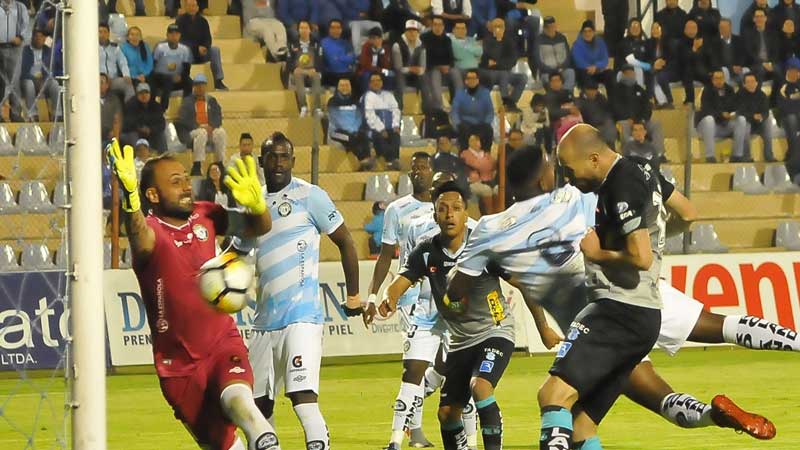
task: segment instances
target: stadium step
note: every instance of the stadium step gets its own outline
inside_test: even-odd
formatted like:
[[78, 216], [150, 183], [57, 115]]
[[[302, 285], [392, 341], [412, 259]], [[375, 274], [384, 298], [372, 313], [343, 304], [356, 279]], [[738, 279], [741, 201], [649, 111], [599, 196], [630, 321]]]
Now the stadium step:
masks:
[[[718, 160], [727, 160], [730, 158], [734, 142], [730, 139], [722, 139], [715, 142], [715, 155]], [[753, 136], [750, 140], [751, 153], [754, 160], [759, 161], [764, 161], [763, 144], [763, 140], [757, 136]], [[700, 138], [692, 137], [692, 157], [694, 161], [701, 162], [705, 160], [705, 150], [704, 143]], [[787, 152], [787, 139], [775, 138], [772, 141], [774, 156], [779, 160], [783, 160]]]
[[774, 246], [775, 231], [779, 222], [786, 219], [771, 218], [773, 219], [743, 219], [721, 220], [702, 220], [701, 223], [712, 223], [721, 242], [732, 249], [735, 248], [753, 248], [770, 247]]
[[693, 194], [691, 199], [697, 208], [700, 220], [747, 218], [771, 218], [796, 216], [800, 211], [800, 196], [792, 194], [750, 195], [739, 192], [698, 192]]
[[[747, 165], [754, 165], [758, 173], [763, 176], [766, 165], [779, 165], [783, 163], [772, 163], [756, 162], [754, 163], [724, 163], [710, 164], [702, 163], [692, 164], [692, 182], [691, 186], [692, 192], [702, 192], [706, 191], [719, 192], [727, 192], [731, 190], [733, 176], [737, 167]], [[681, 164], [667, 164], [663, 167], [669, 167], [676, 179], [677, 185], [682, 188], [684, 177], [684, 166]]]
[[[133, 26], [137, 26], [141, 28], [143, 36], [148, 43], [153, 39], [164, 40], [166, 35], [167, 26], [176, 21], [170, 17], [160, 16], [158, 17], [127, 17], [126, 20], [129, 27]], [[219, 39], [237, 39], [242, 37], [239, 16], [232, 16], [225, 15], [221, 16], [206, 16], [214, 40]]]
[[[351, 228], [350, 232], [355, 244], [359, 260], [363, 260], [368, 259], [369, 255], [369, 243], [368, 245], [369, 234], [362, 230], [352, 230]], [[341, 261], [341, 258], [338, 247], [327, 237], [321, 237], [320, 254], [320, 261]], [[372, 274], [360, 274], [364, 277], [368, 277]]]
[[[330, 196], [334, 201], [344, 201], [348, 200], [355, 201], [361, 201], [364, 197], [366, 183], [368, 178], [377, 173], [369, 172], [352, 172], [348, 173], [337, 173], [333, 174], [325, 173], [320, 174], [319, 179], [319, 184]], [[399, 172], [387, 172], [391, 182], [396, 184], [399, 178]], [[302, 174], [297, 175], [305, 179]]]
[[[212, 95], [217, 99], [222, 109], [224, 118], [296, 118], [298, 114], [297, 104], [293, 93], [288, 91], [229, 91], [227, 92], [216, 92]], [[177, 119], [181, 101], [180, 97], [172, 97], [169, 107], [165, 113], [167, 120]]]
[[54, 179], [60, 178], [62, 174], [62, 170], [61, 159], [51, 156], [16, 155], [18, 156], [0, 156], [0, 175], [10, 180]]
[[[250, 39], [245, 38], [223, 39], [218, 39], [214, 38], [213, 45], [220, 48], [221, 58], [224, 65], [230, 63], [265, 63], [265, 55], [258, 43]], [[226, 71], [226, 76], [230, 76]]]
[[4, 215], [0, 221], [0, 240], [17, 240], [21, 239], [28, 240], [47, 238], [61, 238], [61, 230], [64, 226], [65, 219], [64, 214], [59, 213], [51, 214], [41, 214], [21, 213], [23, 214]]
[[[262, 62], [260, 63], [223, 63], [225, 77], [224, 82], [231, 91], [283, 91], [284, 88], [280, 78], [280, 66], [277, 64], [269, 64]], [[199, 73], [203, 73], [209, 81], [214, 80], [209, 62], [204, 64], [194, 64], [191, 68], [191, 77], [194, 78]], [[215, 92], [213, 83], [208, 82], [208, 91], [212, 93]]]

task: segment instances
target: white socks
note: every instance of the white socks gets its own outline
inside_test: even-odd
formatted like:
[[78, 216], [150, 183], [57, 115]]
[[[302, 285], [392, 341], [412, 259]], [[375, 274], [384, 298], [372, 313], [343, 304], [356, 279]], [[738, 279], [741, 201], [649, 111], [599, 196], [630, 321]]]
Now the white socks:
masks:
[[221, 407], [229, 419], [245, 432], [248, 443], [248, 450], [280, 450], [277, 436], [274, 430], [258, 409], [254, 401], [251, 388], [245, 384], [237, 383], [225, 388], [220, 396]]
[[444, 384], [445, 377], [440, 374], [432, 366], [427, 369], [425, 373], [424, 380], [425, 389], [424, 394], [426, 398], [433, 394], [437, 390]]
[[800, 340], [797, 332], [766, 320], [751, 316], [727, 316], [724, 320], [722, 333], [724, 341], [728, 343], [756, 350], [777, 350], [800, 351]]
[[306, 403], [294, 406], [294, 410], [304, 429], [306, 441], [306, 448], [309, 450], [329, 450], [330, 448], [328, 428], [319, 408], [319, 403]]
[[[392, 429], [392, 436], [389, 443], [402, 444], [404, 437], [406, 428], [413, 429], [414, 416], [418, 408], [421, 409], [423, 399], [424, 389], [422, 385], [418, 385], [402, 382], [401, 387], [395, 402]], [[420, 417], [416, 422], [421, 423], [421, 412]]]
[[462, 413], [462, 419], [467, 438], [467, 445], [471, 448], [477, 448], [478, 444], [478, 438], [477, 427], [478, 425], [477, 408], [474, 401], [471, 396], [469, 402], [465, 407]]
[[683, 428], [696, 428], [712, 426], [715, 424], [710, 415], [712, 407], [704, 403], [689, 394], [672, 393], [663, 398], [661, 405], [661, 415], [669, 421]]

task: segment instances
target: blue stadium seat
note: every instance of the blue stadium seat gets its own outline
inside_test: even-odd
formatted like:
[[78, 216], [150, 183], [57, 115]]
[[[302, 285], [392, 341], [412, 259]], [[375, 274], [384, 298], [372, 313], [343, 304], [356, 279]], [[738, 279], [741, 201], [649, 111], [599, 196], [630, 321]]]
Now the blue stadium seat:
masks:
[[18, 214], [21, 210], [19, 206], [16, 201], [14, 194], [10, 185], [4, 182], [0, 182], [0, 214]]
[[52, 128], [50, 132], [48, 141], [49, 145], [50, 153], [54, 155], [60, 154], [64, 152], [64, 147], [66, 136], [65, 128], [63, 123], [56, 123]]
[[20, 207], [26, 211], [32, 213], [46, 214], [55, 212], [56, 208], [51, 202], [45, 185], [39, 181], [31, 181], [26, 183], [21, 187], [19, 203]]
[[32, 124], [26, 124], [20, 126], [17, 130], [15, 138], [15, 148], [17, 153], [34, 154], [48, 154], [50, 150], [42, 130], [38, 125]]
[[800, 186], [795, 185], [791, 180], [784, 164], [779, 164], [775, 165], [767, 165], [765, 169], [764, 178], [764, 184], [767, 189], [775, 193], [800, 193]]
[[394, 188], [388, 175], [389, 174], [376, 174], [369, 177], [366, 184], [365, 200], [372, 201], [392, 201], [395, 197]]
[[0, 245], [0, 272], [11, 272], [20, 270], [19, 264], [17, 260], [17, 256], [14, 250], [9, 244]]
[[776, 241], [775, 243], [776, 247], [784, 248], [791, 251], [800, 251], [800, 223], [793, 221], [788, 221], [779, 223], [776, 232]]
[[412, 183], [409, 176], [405, 173], [400, 176], [398, 181], [397, 196], [400, 197], [413, 193], [413, 188]]
[[24, 270], [46, 270], [55, 268], [48, 247], [42, 244], [26, 244], [23, 249], [21, 260], [22, 264], [21, 265]]
[[12, 155], [17, 154], [11, 138], [10, 134], [4, 125], [0, 125], [0, 155]]
[[728, 253], [728, 248], [720, 242], [717, 234], [714, 228], [713, 224], [696, 224], [691, 234], [691, 241], [689, 249], [689, 253]]
[[751, 165], [742, 166], [736, 167], [733, 179], [733, 190], [749, 194], [759, 195], [762, 194], [768, 194], [769, 190], [761, 183], [757, 172], [755, 166]]

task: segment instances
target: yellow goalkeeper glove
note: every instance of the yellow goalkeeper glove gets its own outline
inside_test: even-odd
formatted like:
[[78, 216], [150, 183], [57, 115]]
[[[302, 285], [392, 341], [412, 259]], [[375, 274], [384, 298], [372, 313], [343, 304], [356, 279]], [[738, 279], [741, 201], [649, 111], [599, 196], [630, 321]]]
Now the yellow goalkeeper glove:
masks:
[[236, 167], [231, 166], [227, 168], [228, 174], [224, 180], [225, 185], [229, 187], [235, 200], [239, 204], [247, 209], [252, 215], [262, 215], [266, 210], [266, 202], [262, 193], [262, 188], [256, 170], [256, 166], [254, 158], [248, 155], [243, 159], [236, 159]]
[[141, 205], [138, 187], [138, 183], [134, 160], [134, 152], [132, 147], [127, 145], [120, 149], [119, 143], [115, 138], [106, 147], [107, 156], [113, 171], [119, 180], [124, 192], [122, 202], [122, 206], [125, 211], [130, 213], [135, 212], [140, 210]]

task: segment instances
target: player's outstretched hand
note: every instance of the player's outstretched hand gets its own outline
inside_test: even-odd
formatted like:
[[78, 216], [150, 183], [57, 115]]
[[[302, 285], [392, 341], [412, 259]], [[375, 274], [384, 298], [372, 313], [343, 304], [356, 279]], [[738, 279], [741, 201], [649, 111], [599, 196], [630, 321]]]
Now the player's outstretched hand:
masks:
[[388, 299], [384, 299], [380, 305], [378, 309], [378, 313], [382, 316], [380, 317], [386, 318], [390, 316], [396, 309], [396, 308], [392, 306]]
[[368, 303], [365, 308], [362, 316], [365, 327], [369, 328], [369, 325], [373, 322], [375, 318], [378, 313], [378, 309], [374, 303]]
[[552, 349], [561, 342], [564, 340], [556, 331], [549, 327], [548, 327], [540, 332], [540, 337], [543, 343], [548, 350]]
[[134, 160], [134, 150], [130, 145], [126, 145], [121, 149], [118, 141], [114, 138], [105, 148], [108, 160], [114, 173], [119, 180], [124, 192], [122, 204], [124, 210], [129, 213], [134, 212], [139, 210], [141, 205], [138, 189], [138, 183]]
[[363, 314], [363, 309], [360, 298], [359, 294], [356, 294], [352, 296], [347, 296], [346, 301], [340, 305], [344, 312], [347, 317], [355, 317]]
[[590, 261], [596, 261], [598, 258], [598, 253], [601, 252], [601, 247], [598, 235], [594, 230], [590, 228], [585, 236], [581, 242], [580, 246], [583, 253], [586, 259]]
[[248, 155], [243, 159], [236, 159], [236, 167], [230, 165], [227, 170], [228, 174], [224, 180], [225, 185], [229, 187], [233, 196], [237, 203], [245, 208], [253, 215], [262, 215], [266, 210], [266, 203], [262, 191], [261, 185], [257, 174], [255, 161], [252, 156]]

